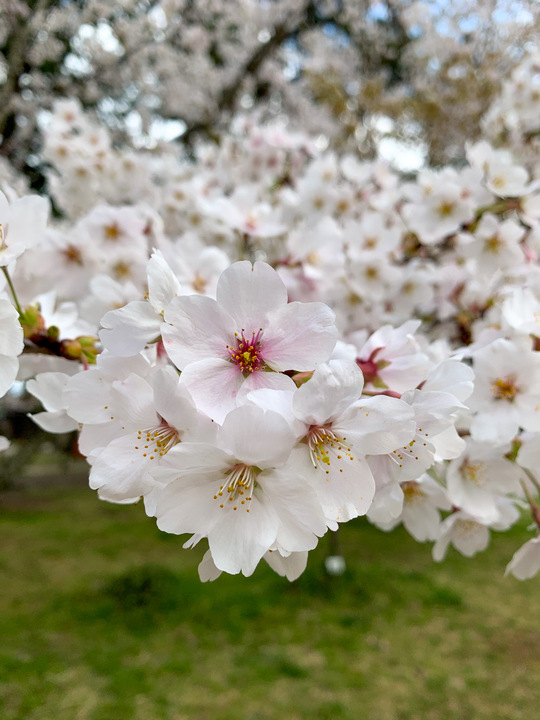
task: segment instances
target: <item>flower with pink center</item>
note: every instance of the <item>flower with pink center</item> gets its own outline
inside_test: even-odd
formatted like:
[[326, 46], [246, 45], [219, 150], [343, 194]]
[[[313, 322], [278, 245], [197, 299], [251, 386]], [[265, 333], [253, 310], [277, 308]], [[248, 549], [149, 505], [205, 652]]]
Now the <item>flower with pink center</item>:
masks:
[[256, 334], [253, 330], [251, 338], [246, 338], [243, 329], [240, 335], [235, 332], [235, 338], [236, 346], [227, 346], [229, 351], [230, 359], [239, 366], [243, 373], [252, 373], [261, 369], [263, 365], [263, 361], [260, 354], [262, 327]]
[[327, 305], [317, 302], [310, 303], [288, 302], [286, 287], [276, 271], [265, 263], [244, 261], [233, 264], [222, 273], [217, 285], [216, 300], [202, 296], [182, 296], [174, 298], [165, 311], [162, 335], [165, 349], [176, 367], [182, 371], [181, 380], [186, 385], [199, 408], [219, 423], [243, 400], [249, 391], [260, 388], [295, 389], [294, 383], [285, 371], [310, 371], [329, 358], [336, 342], [337, 330], [334, 324], [335, 315]]

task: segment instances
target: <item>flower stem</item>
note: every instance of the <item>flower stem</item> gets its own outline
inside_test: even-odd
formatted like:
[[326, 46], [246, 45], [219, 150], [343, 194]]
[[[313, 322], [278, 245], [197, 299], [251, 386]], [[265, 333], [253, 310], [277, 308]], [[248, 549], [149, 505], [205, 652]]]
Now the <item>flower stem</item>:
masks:
[[20, 317], [23, 314], [22, 309], [18, 300], [16, 292], [11, 279], [8, 271], [6, 267], [2, 265], [2, 270], [5, 276], [12, 295], [17, 310]]

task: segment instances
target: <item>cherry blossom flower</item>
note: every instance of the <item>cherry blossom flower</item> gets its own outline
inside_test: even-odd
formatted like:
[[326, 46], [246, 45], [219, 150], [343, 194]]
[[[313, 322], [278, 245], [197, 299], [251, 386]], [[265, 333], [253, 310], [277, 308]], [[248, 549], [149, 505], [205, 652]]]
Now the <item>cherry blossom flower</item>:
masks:
[[398, 514], [392, 513], [391, 500], [388, 495], [384, 496], [384, 507], [380, 500], [368, 513], [368, 519], [382, 529], [388, 531], [392, 529], [402, 522], [407, 531], [419, 542], [438, 539], [441, 521], [440, 510], [451, 510], [451, 503], [443, 487], [427, 474], [423, 474], [414, 480], [403, 482], [400, 486], [402, 498], [395, 497], [397, 507], [401, 506]]
[[171, 367], [157, 369], [150, 377], [144, 378], [134, 374], [129, 375], [123, 383], [114, 385], [116, 422], [121, 424], [121, 429], [105, 447], [90, 452], [89, 460], [91, 464], [90, 487], [98, 490], [101, 498], [116, 502], [134, 502], [158, 486], [153, 477], [153, 472], [170, 450], [181, 441], [194, 442], [201, 441], [212, 442], [215, 434], [215, 427], [207, 417], [197, 411], [184, 385], [180, 385], [177, 372]]
[[520, 493], [520, 478], [523, 474], [519, 467], [505, 458], [505, 454], [511, 447], [494, 448], [490, 445], [476, 443], [469, 440], [466, 451], [457, 459], [450, 461], [446, 476], [448, 496], [453, 504], [482, 521], [488, 523], [498, 520], [500, 516], [500, 509], [497, 503], [497, 498], [512, 493]]
[[165, 310], [162, 334], [165, 348], [172, 361], [182, 372], [182, 382], [186, 384], [198, 407], [220, 423], [249, 391], [261, 387], [280, 389], [294, 388], [294, 382], [282, 372], [289, 370], [309, 371], [328, 358], [335, 344], [337, 331], [334, 325], [334, 313], [323, 303], [287, 303], [286, 288], [274, 269], [265, 263], [244, 261], [234, 264], [223, 272], [217, 285], [217, 300], [200, 296], [175, 297]]
[[476, 412], [470, 427], [472, 437], [477, 441], [501, 444], [511, 441], [516, 435], [520, 427], [533, 431], [540, 430], [540, 353], [533, 351], [526, 340], [518, 342], [499, 338], [487, 346], [478, 350], [473, 356], [475, 374], [476, 378], [474, 392], [469, 401], [471, 409]]
[[308, 479], [316, 490], [329, 527], [336, 528], [337, 524], [366, 513], [373, 498], [375, 483], [365, 455], [390, 453], [397, 444], [409, 442], [414, 435], [415, 425], [411, 408], [399, 400], [383, 396], [371, 398], [362, 396], [363, 374], [353, 362], [332, 360], [318, 366], [310, 380], [299, 387], [294, 394], [260, 390], [249, 394], [249, 400], [278, 411], [286, 418], [294, 429], [300, 444], [293, 454], [296, 471]]
[[261, 558], [271, 549], [278, 547], [287, 553], [311, 550], [326, 529], [321, 509], [315, 494], [303, 479], [287, 471], [286, 464], [295, 442], [295, 436], [285, 419], [276, 413], [246, 405], [229, 412], [217, 436], [217, 446], [198, 443], [180, 443], [170, 450], [157, 477], [167, 482], [159, 497], [155, 512], [159, 529], [176, 534], [195, 533], [195, 541], [207, 536], [212, 560], [218, 570], [234, 574], [251, 575]]

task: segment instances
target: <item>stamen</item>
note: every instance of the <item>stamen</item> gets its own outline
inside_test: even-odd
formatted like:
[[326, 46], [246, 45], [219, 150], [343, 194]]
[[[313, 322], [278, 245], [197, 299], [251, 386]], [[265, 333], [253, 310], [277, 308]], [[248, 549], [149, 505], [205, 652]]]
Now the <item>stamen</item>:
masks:
[[488, 484], [488, 477], [485, 470], [485, 465], [481, 463], [472, 464], [467, 458], [461, 465], [460, 469], [465, 478], [476, 486], [481, 488]]
[[331, 459], [330, 452], [338, 460], [342, 460], [344, 456], [351, 460], [354, 460], [350, 447], [346, 442], [346, 438], [339, 438], [329, 427], [313, 426], [308, 430], [307, 441], [309, 449], [311, 461], [316, 470], [318, 466], [318, 462], [321, 462], [328, 466], [331, 466]]
[[[227, 480], [220, 487], [218, 492], [213, 496], [215, 500], [221, 497], [225, 491], [228, 495], [227, 501], [235, 504], [232, 508], [235, 512], [239, 507], [249, 513], [249, 508], [245, 505], [252, 500], [254, 488], [257, 486], [256, 477], [261, 471], [256, 466], [249, 466], [242, 463], [237, 463], [226, 472]], [[225, 503], [221, 503], [218, 507], [223, 508]]]
[[134, 446], [137, 451], [143, 443], [147, 443], [142, 446], [144, 450], [150, 451], [143, 453], [143, 457], [147, 457], [151, 460], [162, 457], [173, 447], [180, 442], [180, 438], [176, 429], [169, 425], [162, 419], [161, 424], [157, 427], [151, 428], [144, 431], [138, 430], [138, 442], [142, 444]]
[[405, 503], [412, 505], [421, 503], [425, 496], [423, 492], [419, 483], [415, 481], [406, 481], [401, 484], [401, 488], [404, 494], [404, 499]]
[[262, 369], [264, 362], [261, 356], [261, 345], [262, 327], [258, 332], [252, 331], [252, 338], [246, 338], [244, 334], [246, 330], [242, 329], [241, 334], [235, 333], [236, 347], [227, 345], [227, 349], [231, 360], [239, 366], [244, 374], [249, 374]]
[[501, 399], [513, 401], [518, 391], [518, 388], [515, 381], [516, 379], [514, 375], [503, 378], [499, 378], [491, 383], [491, 391], [497, 400]]

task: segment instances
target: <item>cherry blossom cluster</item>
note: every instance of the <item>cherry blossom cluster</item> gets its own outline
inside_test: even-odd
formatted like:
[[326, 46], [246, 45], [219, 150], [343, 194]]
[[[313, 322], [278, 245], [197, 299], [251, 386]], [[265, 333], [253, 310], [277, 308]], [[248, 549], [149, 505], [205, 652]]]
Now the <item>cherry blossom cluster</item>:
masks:
[[[467, 556], [486, 548], [491, 530], [506, 530], [528, 509], [539, 529], [540, 435], [540, 184], [534, 158], [527, 164], [511, 151], [483, 141], [467, 146], [467, 167], [421, 170], [414, 179], [405, 180], [384, 164], [323, 150], [317, 140], [277, 125], [260, 126], [242, 117], [222, 146], [200, 145], [194, 160], [165, 153], [123, 152], [115, 149], [107, 131], [91, 122], [75, 101], [59, 103], [44, 138], [53, 198], [64, 217], [48, 223], [48, 200], [7, 189], [0, 196], [0, 314], [0, 395], [19, 377], [45, 407], [33, 420], [48, 432], [79, 431], [79, 447], [90, 465], [90, 484], [104, 500], [120, 503], [142, 502], [163, 531], [190, 536], [184, 545], [209, 544], [198, 573], [206, 581], [224, 572], [251, 575], [262, 558], [289, 580], [299, 576], [320, 536], [361, 515], [385, 531], [402, 524], [418, 541], [433, 541], [433, 558], [442, 560], [450, 543]], [[536, 536], [517, 551], [507, 570], [523, 580], [540, 570], [540, 544]]]

